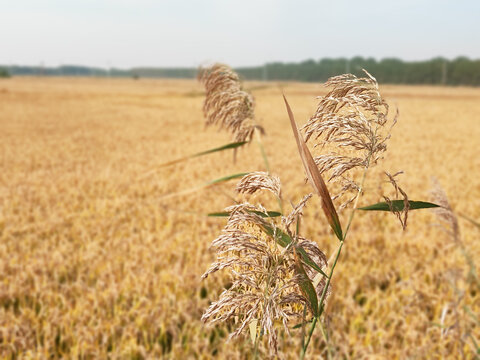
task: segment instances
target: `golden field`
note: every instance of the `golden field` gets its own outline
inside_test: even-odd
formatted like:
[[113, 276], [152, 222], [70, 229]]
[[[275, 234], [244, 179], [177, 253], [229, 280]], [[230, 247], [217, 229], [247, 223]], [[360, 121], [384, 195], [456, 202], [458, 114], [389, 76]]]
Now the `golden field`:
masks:
[[[255, 142], [238, 152], [235, 164], [231, 152], [217, 153], [160, 169], [162, 163], [230, 142], [229, 134], [205, 127], [202, 111], [203, 88], [193, 80], [154, 80], [58, 78], [11, 78], [0, 82], [0, 358], [54, 358], [117, 359], [168, 358], [175, 359], [250, 358], [252, 347], [248, 336], [228, 341], [228, 326], [213, 327], [202, 323], [200, 317], [211, 301], [215, 300], [229, 280], [228, 275], [218, 273], [201, 282], [200, 277], [215, 258], [208, 245], [221, 231], [226, 219], [205, 217], [208, 212], [219, 211], [233, 203], [235, 182], [199, 189], [207, 181], [237, 172], [264, 170], [263, 161]], [[410, 211], [408, 228], [405, 232], [391, 213], [358, 213], [336, 270], [327, 310], [330, 354], [337, 359], [406, 359], [475, 358], [473, 338], [480, 344], [480, 324], [475, 322], [480, 313], [480, 290], [468, 276], [469, 267], [460, 250], [440, 226], [432, 210]], [[362, 206], [381, 200], [376, 172], [404, 170], [400, 183], [413, 200], [430, 200], [431, 176], [439, 180], [456, 212], [480, 220], [480, 89], [464, 88], [381, 86], [381, 91], [389, 103], [401, 111], [385, 158], [367, 180], [366, 195], [359, 200]], [[263, 139], [272, 171], [280, 177], [285, 200], [297, 203], [311, 188], [306, 183], [281, 94], [283, 89], [300, 125], [316, 110], [315, 96], [326, 93], [320, 84], [247, 82], [245, 86], [256, 98], [256, 117], [268, 133]], [[328, 258], [338, 246], [322, 213], [317, 197], [306, 208], [302, 234], [317, 242]], [[480, 229], [459, 218], [462, 239], [480, 274]], [[280, 341], [281, 358], [296, 358], [300, 349], [298, 330], [292, 330], [292, 338], [285, 334]], [[308, 358], [327, 357], [325, 342], [318, 328], [308, 351]], [[343, 223], [350, 212], [340, 213]]]

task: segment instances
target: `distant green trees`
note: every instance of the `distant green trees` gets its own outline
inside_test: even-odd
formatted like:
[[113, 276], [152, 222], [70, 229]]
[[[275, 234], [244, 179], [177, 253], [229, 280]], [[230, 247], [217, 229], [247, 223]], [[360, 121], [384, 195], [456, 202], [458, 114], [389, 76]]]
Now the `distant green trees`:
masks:
[[0, 78], [6, 78], [10, 77], [10, 75], [7, 69], [1, 68], [0, 69]]
[[[358, 57], [348, 58], [325, 58], [317, 60], [311, 59], [296, 63], [271, 62], [261, 66], [235, 68], [237, 72], [247, 80], [267, 80], [321, 82], [326, 81], [329, 77], [344, 73], [351, 73], [362, 76], [362, 67], [370, 72], [380, 83], [401, 84], [434, 84], [480, 86], [480, 59], [474, 60], [465, 57], [461, 57], [451, 60], [440, 57], [423, 61], [405, 61], [394, 58], [386, 58], [378, 61], [373, 58]], [[71, 65], [65, 65], [58, 67], [9, 66], [7, 71], [10, 75], [77, 76], [148, 78], [194, 78], [197, 72], [197, 68], [156, 68], [108, 69]], [[0, 77], [6, 75], [2, 75], [2, 67], [0, 64]]]
[[465, 57], [460, 57], [453, 60], [449, 60], [442, 58], [436, 58], [424, 61], [407, 62], [394, 58], [388, 58], [378, 61], [372, 58], [355, 57], [350, 59], [342, 58], [328, 58], [317, 60], [309, 60], [298, 63], [285, 63], [277, 62], [258, 67], [238, 68], [238, 72], [247, 79], [290, 80], [323, 82], [332, 76], [344, 73], [362, 74], [361, 68], [364, 68], [375, 76], [379, 82], [397, 84], [436, 84], [480, 86], [480, 60], [471, 60]]

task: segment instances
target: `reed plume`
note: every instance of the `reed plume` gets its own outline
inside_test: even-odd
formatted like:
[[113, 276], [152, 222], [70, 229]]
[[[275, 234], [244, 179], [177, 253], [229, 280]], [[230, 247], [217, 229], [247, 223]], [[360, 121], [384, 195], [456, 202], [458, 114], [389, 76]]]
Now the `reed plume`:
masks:
[[205, 125], [219, 125], [221, 129], [225, 128], [231, 132], [235, 142], [250, 142], [256, 129], [264, 134], [263, 128], [255, 123], [254, 114], [254, 99], [252, 95], [243, 90], [238, 74], [226, 65], [218, 63], [209, 68], [200, 69], [198, 75], [198, 80], [205, 85], [206, 96], [203, 107], [204, 115], [207, 120]]
[[276, 176], [271, 175], [265, 172], [252, 172], [243, 177], [238, 184], [236, 189], [238, 193], [243, 193], [252, 194], [262, 189], [267, 190], [271, 192], [279, 198], [281, 194], [281, 188], [280, 179]]
[[[225, 210], [231, 215], [220, 236], [212, 242], [212, 248], [217, 252], [217, 259], [205, 273], [202, 278], [222, 269], [229, 269], [232, 280], [231, 287], [223, 291], [218, 300], [212, 303], [201, 319], [213, 323], [221, 321], [233, 321], [237, 323], [237, 328], [229, 337], [238, 336], [250, 324], [258, 325], [254, 331], [264, 334], [268, 339], [269, 349], [277, 354], [278, 344], [277, 326], [281, 324], [287, 333], [289, 333], [288, 325], [291, 320], [302, 318], [308, 300], [299, 285], [304, 280], [297, 270], [298, 260], [295, 250], [301, 247], [312, 261], [320, 267], [326, 267], [327, 261], [325, 256], [314, 242], [298, 236], [289, 246], [281, 249], [276, 240], [277, 235], [283, 231], [273, 220], [267, 218], [267, 212], [262, 206], [245, 203], [229, 207]], [[255, 174], [254, 176], [248, 175], [241, 180], [237, 188], [244, 192], [251, 193], [264, 189], [272, 192], [272, 176]], [[283, 222], [291, 224], [290, 219], [298, 217], [307, 200], [303, 200]], [[312, 282], [318, 273], [303, 263], [308, 278]], [[316, 284], [315, 291], [319, 297], [325, 287], [325, 279]], [[253, 179], [257, 185], [252, 185]], [[290, 232], [288, 224], [286, 231]], [[271, 232], [264, 231], [271, 228]], [[278, 194], [280, 186], [278, 182]]]
[[[336, 199], [354, 191], [355, 195], [343, 200], [340, 209], [344, 208], [354, 201], [360, 185], [355, 179], [354, 169], [367, 169], [378, 161], [386, 150], [392, 126], [397, 122], [398, 110], [392, 121], [388, 119], [389, 106], [380, 94], [376, 79], [364, 70], [366, 77], [358, 79], [355, 75], [347, 74], [330, 78], [324, 85], [328, 87], [334, 87], [323, 97], [319, 97], [320, 101], [316, 111], [303, 128], [305, 135], [306, 141], [312, 140], [315, 145], [325, 148], [328, 152], [314, 158], [321, 174], [326, 174], [328, 181], [340, 183], [341, 189], [332, 199]], [[388, 121], [391, 125], [387, 126]]]

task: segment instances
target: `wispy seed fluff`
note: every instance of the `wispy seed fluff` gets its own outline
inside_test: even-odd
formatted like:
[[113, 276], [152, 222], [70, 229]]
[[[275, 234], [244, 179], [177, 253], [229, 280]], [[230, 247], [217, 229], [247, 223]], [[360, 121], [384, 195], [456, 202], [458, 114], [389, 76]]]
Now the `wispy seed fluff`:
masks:
[[260, 190], [267, 190], [280, 197], [281, 193], [281, 189], [280, 180], [277, 176], [273, 176], [265, 172], [252, 172], [242, 178], [238, 184], [236, 189], [238, 193], [243, 193], [252, 194]]
[[432, 178], [433, 186], [431, 192], [432, 198], [434, 203], [435, 203], [441, 206], [438, 208], [434, 209], [434, 211], [441, 223], [444, 229], [455, 243], [460, 243], [461, 241], [460, 230], [457, 217], [454, 212], [450, 204], [447, 196], [445, 192], [436, 178]]
[[[228, 321], [235, 324], [236, 328], [229, 337], [235, 337], [251, 324], [255, 324], [257, 335], [261, 332], [268, 340], [269, 347], [272, 353], [276, 353], [278, 346], [278, 326], [283, 327], [288, 334], [288, 324], [292, 319], [302, 319], [307, 300], [300, 289], [299, 284], [302, 280], [296, 272], [294, 249], [291, 245], [284, 248], [277, 244], [275, 237], [282, 231], [275, 221], [267, 217], [267, 212], [263, 207], [245, 203], [226, 208], [230, 217], [220, 236], [212, 242], [212, 248], [216, 251], [217, 259], [204, 274], [203, 279], [219, 270], [228, 269], [232, 282], [232, 286], [222, 292], [218, 300], [212, 303], [202, 316], [202, 320], [211, 322]], [[321, 268], [327, 266], [326, 258], [314, 242], [296, 236], [296, 246], [301, 246], [312, 260]], [[304, 264], [307, 276], [313, 281], [317, 273]], [[322, 279], [315, 288], [319, 298], [326, 283]], [[267, 184], [257, 186], [269, 190]], [[296, 209], [298, 214], [302, 209]]]
[[262, 127], [255, 123], [254, 118], [254, 100], [251, 94], [243, 90], [238, 74], [234, 72], [231, 68], [223, 64], [216, 64], [211, 67], [199, 70], [198, 77], [199, 81], [204, 84], [206, 92], [206, 96], [203, 108], [205, 118], [207, 119], [206, 124], [211, 125], [215, 124], [227, 129], [231, 132], [234, 140], [238, 142], [251, 141], [253, 135], [256, 129], [262, 133], [264, 132]]
[[[358, 185], [354, 178], [354, 169], [365, 169], [376, 163], [386, 150], [391, 128], [396, 123], [398, 112], [390, 122], [388, 118], [389, 106], [380, 94], [376, 79], [364, 70], [366, 77], [358, 78], [351, 74], [347, 74], [330, 78], [324, 85], [333, 88], [323, 97], [319, 97], [320, 102], [315, 113], [303, 128], [305, 134], [306, 142], [310, 140], [328, 152], [315, 158], [317, 164], [321, 173], [325, 173], [328, 180], [341, 183], [341, 189], [333, 198], [338, 198], [350, 192], [358, 192]], [[346, 207], [356, 196], [345, 199], [340, 208]], [[392, 125], [387, 126], [388, 121]]]

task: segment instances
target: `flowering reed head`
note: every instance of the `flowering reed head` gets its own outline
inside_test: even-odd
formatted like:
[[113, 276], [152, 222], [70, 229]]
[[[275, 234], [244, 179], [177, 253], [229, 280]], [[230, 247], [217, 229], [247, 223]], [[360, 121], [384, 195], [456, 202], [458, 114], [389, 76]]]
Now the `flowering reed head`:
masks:
[[238, 142], [251, 141], [254, 131], [257, 130], [263, 133], [263, 128], [254, 122], [254, 100], [251, 94], [243, 90], [238, 74], [234, 72], [231, 68], [223, 64], [216, 64], [209, 68], [199, 70], [198, 80], [204, 84], [206, 92], [206, 96], [203, 108], [204, 114], [207, 120], [206, 125], [218, 124], [221, 128], [226, 128], [232, 133], [234, 140]]
[[[354, 169], [365, 169], [376, 163], [387, 149], [386, 143], [390, 136], [391, 127], [395, 124], [398, 112], [391, 122], [391, 126], [387, 126], [389, 106], [380, 94], [376, 79], [364, 70], [366, 77], [358, 78], [351, 74], [347, 74], [330, 78], [324, 85], [332, 88], [325, 97], [320, 97], [320, 102], [315, 113], [303, 128], [305, 135], [306, 141], [311, 140], [315, 142], [315, 146], [320, 146], [326, 149], [326, 153], [315, 158], [321, 174], [326, 173], [329, 181], [341, 182], [341, 189], [334, 199], [335, 199], [351, 191], [357, 192], [359, 187], [354, 178]], [[339, 208], [347, 206], [355, 197], [343, 201], [345, 202]]]
[[280, 180], [277, 176], [273, 176], [265, 172], [252, 172], [243, 177], [237, 186], [237, 192], [241, 193], [245, 193], [252, 194], [260, 190], [267, 190], [271, 192], [278, 197], [280, 197], [281, 191], [281, 187]]
[[[217, 301], [213, 302], [203, 315], [202, 320], [211, 322], [226, 321], [236, 322], [237, 327], [230, 337], [238, 336], [247, 326], [252, 332], [252, 323], [255, 334], [262, 332], [268, 339], [269, 346], [272, 352], [277, 352], [278, 340], [277, 331], [278, 325], [282, 325], [288, 334], [288, 323], [292, 320], [302, 318], [308, 300], [300, 288], [300, 283], [305, 280], [297, 270], [298, 260], [296, 252], [299, 247], [320, 267], [326, 267], [327, 263], [326, 258], [315, 243], [306, 239], [296, 236], [294, 241], [283, 247], [279, 245], [278, 237], [285, 233], [273, 220], [268, 218], [268, 213], [262, 206], [245, 203], [226, 208], [230, 215], [227, 224], [219, 237], [212, 242], [212, 248], [217, 252], [217, 261], [213, 263], [203, 276], [204, 278], [221, 269], [229, 269], [233, 284], [222, 293]], [[263, 188], [279, 195], [280, 185], [277, 179], [271, 177], [267, 174], [257, 173], [241, 180], [237, 188], [242, 192], [252, 193]], [[306, 266], [304, 274], [312, 281], [318, 273]], [[315, 291], [319, 297], [325, 286], [325, 280], [316, 284]], [[299, 205], [289, 217], [299, 216], [306, 200]], [[291, 221], [284, 218], [284, 223]]]

